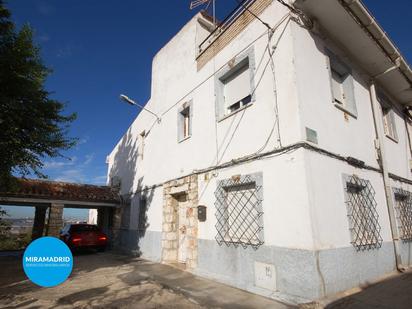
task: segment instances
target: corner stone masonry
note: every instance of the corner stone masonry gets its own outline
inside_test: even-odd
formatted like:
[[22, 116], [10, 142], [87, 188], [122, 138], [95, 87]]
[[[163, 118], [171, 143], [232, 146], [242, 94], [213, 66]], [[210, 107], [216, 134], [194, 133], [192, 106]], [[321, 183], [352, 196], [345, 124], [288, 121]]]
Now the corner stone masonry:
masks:
[[50, 206], [49, 211], [48, 222], [47, 231], [47, 235], [50, 236], [59, 237], [60, 230], [62, 229], [63, 223], [63, 218], [62, 220], [64, 205], [62, 204], [52, 203]]
[[198, 222], [197, 216], [198, 196], [198, 186], [197, 175], [191, 175], [180, 179], [167, 182], [163, 186], [163, 193], [164, 197], [162, 235], [162, 261], [168, 263], [176, 263], [178, 255], [178, 216], [179, 196], [186, 195], [187, 202], [189, 203], [186, 214], [188, 224], [186, 228], [186, 234], [188, 239], [187, 244], [187, 252], [186, 269], [194, 269], [197, 265], [197, 255], [198, 251], [197, 244]]

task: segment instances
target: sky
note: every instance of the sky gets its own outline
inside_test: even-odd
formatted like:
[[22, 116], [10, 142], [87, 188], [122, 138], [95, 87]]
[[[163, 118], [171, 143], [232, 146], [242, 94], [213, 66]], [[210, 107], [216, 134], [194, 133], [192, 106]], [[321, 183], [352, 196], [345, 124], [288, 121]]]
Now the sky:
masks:
[[[75, 148], [65, 153], [68, 158], [46, 159], [44, 172], [53, 180], [97, 184], [105, 184], [107, 171], [106, 158], [138, 113], [138, 109], [120, 102], [119, 96], [122, 92], [142, 104], [146, 103], [150, 97], [151, 63], [154, 56], [190, 19], [199, 9], [189, 10], [190, 0], [167, 0], [149, 1], [127, 0], [118, 1], [76, 0], [67, 1], [51, 0], [7, 0], [6, 5], [12, 13], [12, 17], [18, 28], [27, 23], [35, 30], [35, 42], [41, 47], [41, 54], [45, 64], [53, 70], [46, 83], [47, 89], [53, 93], [53, 97], [67, 104], [67, 113], [76, 112], [78, 117], [71, 127], [70, 135], [79, 138], [79, 143]], [[365, 0], [365, 3], [408, 60], [412, 63], [412, 4], [410, 0], [383, 1]], [[238, 0], [216, 0], [218, 18], [222, 18], [236, 6]], [[9, 212], [13, 217], [32, 215], [34, 208], [10, 207]], [[81, 217], [87, 213], [83, 210], [69, 210], [64, 214]]]

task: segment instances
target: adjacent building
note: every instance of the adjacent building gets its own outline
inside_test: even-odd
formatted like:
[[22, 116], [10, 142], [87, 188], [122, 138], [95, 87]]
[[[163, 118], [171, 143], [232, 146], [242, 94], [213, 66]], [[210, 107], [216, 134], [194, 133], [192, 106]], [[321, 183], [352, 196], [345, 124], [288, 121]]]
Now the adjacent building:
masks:
[[412, 104], [412, 72], [406, 61], [360, 0], [299, 0], [293, 1], [247, 0], [216, 27], [206, 13], [196, 14], [153, 58], [151, 97], [145, 107], [153, 113], [142, 110], [108, 157], [108, 181], [119, 186], [124, 202], [116, 244], [124, 250], [154, 261], [174, 264], [191, 272], [259, 294], [292, 302], [307, 302], [351, 288], [412, 265], [412, 232], [411, 117], [408, 106]]

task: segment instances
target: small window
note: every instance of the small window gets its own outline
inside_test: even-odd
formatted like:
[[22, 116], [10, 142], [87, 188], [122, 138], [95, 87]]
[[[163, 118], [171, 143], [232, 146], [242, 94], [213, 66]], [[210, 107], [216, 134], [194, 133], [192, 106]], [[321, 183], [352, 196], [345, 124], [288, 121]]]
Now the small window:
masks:
[[247, 58], [235, 67], [230, 71], [225, 76], [220, 79], [223, 85], [223, 91], [225, 111], [226, 115], [234, 112], [247, 105], [252, 101], [250, 77], [249, 62]]
[[396, 141], [398, 140], [398, 138], [395, 121], [395, 115], [393, 110], [388, 100], [384, 95], [380, 94], [378, 98], [379, 101], [381, 105], [382, 111], [383, 122], [384, 132], [386, 136]]
[[350, 68], [345, 64], [335, 55], [328, 50], [329, 64], [330, 73], [332, 96], [332, 101], [338, 108], [342, 109], [352, 115], [352, 116], [357, 117], [357, 111], [354, 93], [354, 88], [352, 72]]
[[187, 102], [179, 109], [178, 114], [178, 141], [181, 141], [186, 139], [190, 137], [192, 132], [192, 106], [191, 102]]

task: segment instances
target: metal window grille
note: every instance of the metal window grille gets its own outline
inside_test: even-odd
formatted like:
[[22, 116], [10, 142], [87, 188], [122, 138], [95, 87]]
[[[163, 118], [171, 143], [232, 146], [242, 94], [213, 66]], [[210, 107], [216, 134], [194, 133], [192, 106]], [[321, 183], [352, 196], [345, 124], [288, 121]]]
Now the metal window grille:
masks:
[[400, 232], [400, 237], [403, 241], [408, 242], [412, 242], [412, 193], [408, 191], [402, 189], [394, 188], [395, 202], [396, 206], [398, 223]]
[[250, 246], [255, 249], [264, 243], [263, 236], [262, 186], [256, 182], [256, 179], [250, 175], [246, 175], [220, 181], [217, 189], [215, 193], [216, 199], [215, 205], [217, 209], [216, 214], [217, 222], [215, 226], [217, 230], [216, 240], [219, 245], [225, 244], [228, 246], [232, 245], [237, 248], [240, 244], [244, 248]]
[[356, 176], [351, 176], [346, 179], [347, 204], [348, 208], [348, 214], [352, 239], [352, 244], [356, 249], [358, 251], [362, 251], [381, 248], [383, 240], [380, 234], [381, 228], [379, 221], [379, 216], [376, 208], [377, 204], [375, 200], [375, 192], [369, 180], [360, 179]]
[[145, 230], [147, 226], [147, 213], [146, 215], [147, 209], [147, 201], [145, 197], [141, 197], [139, 201], [139, 214], [138, 229], [141, 231], [145, 231]]

